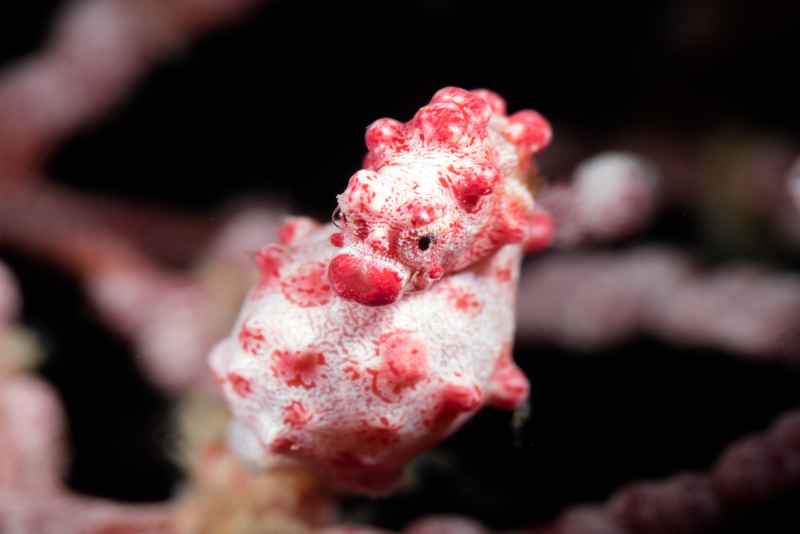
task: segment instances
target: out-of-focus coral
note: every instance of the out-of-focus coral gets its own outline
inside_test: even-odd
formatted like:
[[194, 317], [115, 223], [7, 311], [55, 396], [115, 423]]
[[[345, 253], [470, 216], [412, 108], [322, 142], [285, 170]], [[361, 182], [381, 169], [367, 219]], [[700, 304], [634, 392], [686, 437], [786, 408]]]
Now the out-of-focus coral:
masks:
[[183, 46], [198, 34], [233, 19], [258, 4], [260, 0], [235, 0], [222, 2], [214, 0], [146, 0], [133, 2], [125, 0], [90, 0], [69, 3], [54, 29], [49, 42], [41, 53], [20, 62], [0, 76], [0, 173], [0, 177], [18, 180], [38, 176], [41, 161], [60, 139], [87, 123], [98, 119], [120, 100], [155, 62]]
[[235, 319], [239, 303], [258, 275], [253, 267], [255, 254], [264, 242], [276, 238], [283, 211], [278, 207], [267, 208], [251, 206], [235, 212], [212, 239], [206, 252], [195, 261], [197, 267], [189, 273], [181, 274], [155, 269], [121, 268], [98, 273], [87, 280], [88, 293], [103, 317], [124, 334], [130, 337], [145, 369], [154, 382], [169, 390], [175, 391], [191, 387], [211, 389], [213, 381], [204, 358], [219, 337], [225, 333]]
[[652, 164], [633, 154], [619, 153], [604, 153], [596, 156], [582, 163], [575, 172], [574, 184], [578, 217], [585, 232], [596, 239], [613, 240], [628, 237], [643, 230], [646, 224], [651, 221], [657, 202], [658, 173]]
[[[134, 206], [83, 198], [46, 184], [31, 188], [25, 187], [12, 191], [0, 201], [0, 240], [49, 259], [79, 277], [91, 302], [108, 326], [131, 340], [144, 368], [160, 386], [175, 391], [196, 384], [211, 387], [211, 376], [204, 361], [208, 350], [233, 322], [238, 304], [256, 275], [252, 265], [254, 254], [264, 243], [275, 237], [285, 210], [279, 204], [253, 203], [237, 207], [222, 215], [223, 223], [213, 232], [195, 218], [149, 218], [149, 210]], [[181, 259], [195, 267], [181, 271], [168, 267], [158, 254], [160, 240], [173, 243], [196, 241], [207, 244], [205, 250], [184, 251]], [[141, 244], [145, 240], [153, 250], [150, 254]]]
[[56, 532], [66, 534], [100, 534], [110, 532], [160, 534], [171, 533], [172, 514], [168, 506], [128, 506], [74, 495], [64, 488], [61, 481], [66, 459], [64, 418], [60, 403], [54, 391], [42, 381], [22, 374], [9, 376], [0, 375], [0, 530], [5, 534], [27, 534], [43, 532]]
[[176, 515], [177, 532], [191, 534], [226, 532], [239, 534], [258, 533], [293, 534], [310, 534], [316, 527], [331, 523], [335, 515], [335, 500], [322, 489], [318, 478], [300, 466], [286, 466], [263, 473], [254, 473], [227, 449], [222, 441], [210, 445], [196, 461], [188, 490], [179, 500]]
[[789, 195], [794, 204], [795, 208], [800, 212], [800, 158], [798, 158], [790, 168], [786, 175], [786, 182]]
[[416, 521], [407, 527], [404, 532], [406, 534], [489, 534], [487, 530], [477, 522], [464, 517], [452, 516], [437, 516], [423, 519]]
[[256, 472], [249, 469], [227, 449], [223, 440], [230, 418], [227, 410], [219, 397], [206, 393], [193, 393], [182, 401], [179, 415], [181, 460], [189, 474], [184, 490], [177, 498], [176, 511], [177, 531], [182, 534], [194, 534], [224, 532], [232, 534], [267, 533], [309, 533], [319, 527], [332, 523], [335, 518], [336, 501], [322, 486], [313, 474], [300, 466], [287, 466], [265, 472]]
[[[479, 523], [464, 517], [456, 516], [434, 516], [417, 520], [402, 530], [402, 534], [488, 534], [489, 532]], [[350, 526], [340, 526], [324, 529], [318, 534], [391, 534], [389, 531], [360, 525], [352, 525]]]
[[0, 328], [4, 327], [17, 317], [20, 306], [20, 297], [16, 282], [8, 268], [0, 262]]
[[64, 438], [63, 415], [59, 401], [51, 388], [42, 382], [26, 376], [7, 376], [0, 379], [0, 441], [3, 445], [0, 457], [0, 487], [38, 491], [49, 491], [58, 487], [64, 464], [63, 442]]
[[572, 183], [568, 185], [560, 184], [544, 189], [540, 201], [558, 222], [556, 229], [556, 243], [562, 246], [571, 247], [593, 241], [615, 241], [631, 237], [643, 231], [652, 220], [657, 207], [660, 177], [654, 164], [632, 153], [610, 152], [597, 155], [581, 163], [575, 170]]
[[679, 474], [661, 481], [637, 483], [619, 490], [606, 503], [576, 508], [567, 512], [551, 525], [526, 531], [531, 534], [615, 534], [656, 533], [689, 534], [716, 531], [743, 511], [800, 486], [800, 413], [792, 412], [778, 419], [765, 433], [741, 439], [730, 446], [707, 473], [689, 473]]
[[0, 379], [5, 375], [32, 368], [39, 362], [41, 355], [39, 344], [34, 334], [26, 328], [20, 325], [17, 321], [21, 305], [21, 300], [16, 281], [8, 268], [0, 261]]
[[645, 248], [622, 253], [576, 253], [545, 258], [534, 265], [524, 274], [520, 284], [520, 335], [525, 338], [545, 340], [588, 349], [602, 348], [642, 333], [655, 335], [675, 344], [721, 348], [753, 358], [793, 360], [797, 358], [797, 315], [800, 311], [800, 278], [794, 275], [774, 272], [752, 266], [731, 266], [711, 271], [704, 271], [695, 266], [686, 254], [667, 249]]

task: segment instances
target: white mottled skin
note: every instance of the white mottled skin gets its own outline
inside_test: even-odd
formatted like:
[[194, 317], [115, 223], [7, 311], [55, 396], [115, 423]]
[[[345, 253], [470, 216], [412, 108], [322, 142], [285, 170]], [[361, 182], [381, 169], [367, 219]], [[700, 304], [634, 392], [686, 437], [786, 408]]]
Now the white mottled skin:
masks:
[[[457, 384], [470, 388], [477, 384], [485, 393], [491, 391], [490, 380], [503, 344], [511, 342], [513, 335], [513, 298], [521, 255], [519, 245], [509, 245], [479, 266], [448, 277], [427, 291], [411, 293], [396, 303], [380, 307], [370, 307], [336, 297], [329, 305], [311, 308], [298, 308], [277, 290], [247, 301], [234, 329], [237, 333], [244, 325], [261, 327], [270, 342], [254, 356], [243, 350], [235, 335], [226, 339], [212, 352], [211, 365], [218, 377], [235, 372], [260, 385], [250, 396], [240, 397], [228, 382], [224, 390], [237, 419], [256, 432], [258, 444], [268, 444], [281, 435], [291, 436], [297, 443], [292, 447], [298, 457], [315, 464], [321, 471], [334, 470], [337, 485], [371, 491], [371, 473], [362, 482], [362, 470], [345, 468], [342, 472], [330, 464], [341, 453], [363, 455], [366, 463], [375, 464], [382, 486], [384, 477], [396, 478], [400, 468], [423, 447], [450, 432], [457, 423], [433, 437], [422, 419], [431, 416], [432, 401], [445, 384]], [[426, 378], [404, 392], [401, 399], [387, 392], [389, 403], [372, 393], [372, 377], [364, 370], [380, 368], [381, 362], [376, 350], [376, 342], [383, 333], [405, 330], [428, 346], [428, 373]], [[301, 351], [312, 347], [325, 355], [326, 362], [313, 390], [285, 386], [270, 370], [272, 347]], [[335, 229], [330, 225], [318, 229], [300, 245], [303, 261], [329, 261], [338, 250], [329, 244], [328, 237]], [[399, 444], [390, 447], [365, 443], [355, 433], [367, 423], [380, 429], [382, 416], [398, 429]], [[313, 416], [301, 433], [283, 425], [283, 407], [298, 399]], [[456, 312], [447, 295], [452, 288], [467, 288], [481, 304], [480, 313]], [[253, 460], [259, 457], [246, 435], [232, 445], [251, 451], [243, 454]], [[501, 284], [491, 275], [492, 271], [511, 267], [512, 280]], [[352, 362], [362, 370], [360, 379], [350, 380], [344, 369]], [[347, 480], [352, 474], [359, 480]]]
[[[452, 432], [485, 403], [512, 409], [527, 397], [528, 382], [510, 358], [514, 324], [514, 299], [523, 249], [547, 243], [550, 229], [521, 181], [517, 147], [504, 137], [502, 128], [508, 125], [504, 113], [487, 110], [465, 128], [476, 128], [476, 137], [462, 138], [444, 148], [432, 142], [414, 144], [386, 157], [387, 147], [377, 147], [384, 159], [355, 175], [338, 202], [346, 218], [337, 225], [320, 226], [301, 218], [287, 222], [281, 244], [267, 246], [261, 254], [262, 280], [246, 300], [231, 335], [216, 345], [209, 361], [235, 416], [228, 440], [244, 460], [262, 466], [284, 458], [305, 462], [339, 489], [374, 494], [386, 493], [398, 484], [404, 467], [414, 456]], [[366, 266], [397, 272], [402, 288], [391, 303], [368, 306], [337, 294], [330, 263], [342, 254]], [[439, 177], [452, 166], [499, 168], [499, 181], [486, 191], [476, 208], [467, 214], [451, 189], [440, 186]], [[435, 216], [412, 224], [406, 205], [421, 201]], [[483, 102], [464, 90], [445, 89], [433, 97], [462, 98], [480, 110]], [[509, 230], [510, 202], [525, 216], [523, 230]], [[414, 249], [421, 235], [436, 236], [429, 251]], [[411, 137], [426, 125], [415, 118], [403, 130]], [[431, 262], [443, 266], [442, 274], [428, 278]], [[364, 284], [378, 283], [366, 276]]]

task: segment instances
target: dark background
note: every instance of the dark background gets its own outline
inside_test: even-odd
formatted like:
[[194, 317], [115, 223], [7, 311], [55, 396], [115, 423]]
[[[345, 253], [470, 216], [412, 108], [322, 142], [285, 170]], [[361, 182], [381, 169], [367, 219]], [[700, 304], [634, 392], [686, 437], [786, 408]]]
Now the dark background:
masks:
[[[79, 190], [161, 203], [178, 209], [205, 211], [247, 194], [288, 197], [296, 211], [327, 219], [334, 206], [334, 196], [361, 162], [365, 126], [382, 115], [407, 120], [440, 86], [489, 87], [505, 96], [511, 109], [535, 107], [553, 121], [556, 131], [567, 131], [600, 147], [623, 131], [650, 127], [678, 137], [725, 127], [773, 131], [796, 141], [800, 133], [797, 72], [800, 2], [654, 1], [627, 5], [604, 2], [416, 1], [329, 2], [274, 1], [239, 25], [211, 35], [161, 65], [111, 116], [67, 141], [47, 165], [52, 177]], [[625, 482], [709, 467], [725, 445], [737, 437], [764, 428], [781, 411], [800, 404], [797, 368], [750, 363], [710, 350], [681, 350], [644, 338], [617, 350], [596, 354], [578, 354], [543, 346], [518, 346], [515, 355], [532, 380], [532, 417], [521, 430], [513, 431], [509, 414], [486, 410], [438, 450], [421, 459], [417, 489], [381, 502], [354, 499], [346, 506], [350, 515], [395, 528], [428, 513], [459, 513], [477, 517], [493, 527], [506, 528], [548, 520], [569, 504], [603, 499]], [[166, 499], [181, 477], [170, 459], [169, 401], [147, 385], [135, 367], [128, 346], [100, 327], [74, 281], [46, 265], [3, 249], [22, 282], [26, 297], [25, 321], [44, 334], [50, 357], [43, 371], [63, 395], [71, 424], [73, 456], [68, 483], [81, 492], [132, 501]], [[61, 2], [30, 0], [0, 6], [0, 66], [41, 47]], [[791, 513], [798, 495], [790, 495], [765, 508], [742, 514], [741, 531], [796, 532], [800, 521]], [[676, 227], [659, 237], [679, 242], [685, 232]]]

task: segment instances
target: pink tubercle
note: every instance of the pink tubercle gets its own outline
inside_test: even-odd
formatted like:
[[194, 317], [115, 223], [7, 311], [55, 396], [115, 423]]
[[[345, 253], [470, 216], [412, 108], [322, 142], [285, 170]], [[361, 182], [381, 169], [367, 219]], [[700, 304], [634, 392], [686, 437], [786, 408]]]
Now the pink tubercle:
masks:
[[445, 428], [458, 416], [478, 410], [482, 403], [482, 395], [480, 389], [477, 385], [471, 387], [464, 385], [451, 383], [446, 385], [440, 390], [433, 414], [433, 418], [425, 422], [427, 426]]
[[529, 393], [529, 382], [524, 374], [513, 361], [511, 353], [511, 343], [505, 343], [501, 349], [495, 370], [491, 379], [491, 386], [488, 397], [487, 402], [495, 407], [505, 409], [515, 409], [525, 401]]
[[284, 258], [285, 251], [282, 247], [275, 245], [268, 245], [260, 250], [255, 257], [256, 264], [260, 272], [260, 279], [254, 291], [254, 296], [258, 297], [275, 284], [280, 278], [280, 271]]
[[381, 359], [381, 366], [377, 369], [372, 369], [368, 371], [373, 377], [372, 386], [373, 393], [384, 401], [391, 402], [398, 400], [404, 390], [412, 388], [428, 376], [428, 349], [424, 342], [412, 334], [402, 331], [398, 331], [381, 336], [377, 342], [376, 352]]
[[262, 328], [255, 326], [250, 326], [246, 324], [241, 327], [238, 338], [241, 348], [250, 355], [255, 355], [263, 350], [266, 345], [266, 338]]
[[508, 124], [505, 131], [505, 135], [510, 142], [521, 147], [530, 152], [538, 152], [549, 144], [552, 138], [552, 129], [548, 121], [537, 112], [530, 110], [522, 110], [511, 115], [508, 119]]
[[530, 216], [528, 224], [528, 235], [525, 244], [525, 251], [529, 253], [541, 250], [548, 247], [552, 244], [555, 233], [555, 229], [553, 220], [549, 213], [539, 210]]
[[299, 351], [275, 350], [272, 355], [274, 363], [272, 370], [274, 375], [282, 379], [288, 387], [300, 387], [306, 389], [313, 389], [316, 385], [316, 381], [319, 368], [327, 364], [324, 354], [314, 351]]
[[344, 237], [343, 233], [339, 232], [335, 232], [330, 236], [329, 241], [334, 247], [341, 248], [344, 246]]
[[319, 226], [319, 223], [308, 217], [292, 217], [281, 226], [278, 233], [279, 242], [283, 245], [290, 246], [295, 244], [304, 237]]
[[453, 285], [447, 286], [447, 294], [448, 300], [452, 307], [459, 312], [475, 315], [479, 314], [483, 306], [481, 302], [475, 294], [464, 287]]
[[283, 411], [284, 415], [283, 422], [288, 426], [296, 430], [304, 428], [311, 418], [311, 414], [303, 404], [302, 402], [295, 400], [284, 406]]
[[236, 393], [241, 397], [245, 397], [253, 392], [251, 381], [238, 373], [232, 372], [227, 374], [227, 379]]
[[327, 270], [324, 262], [312, 262], [300, 266], [293, 274], [285, 278], [281, 284], [281, 289], [286, 299], [300, 307], [307, 308], [327, 305], [331, 302], [332, 290], [327, 278]]

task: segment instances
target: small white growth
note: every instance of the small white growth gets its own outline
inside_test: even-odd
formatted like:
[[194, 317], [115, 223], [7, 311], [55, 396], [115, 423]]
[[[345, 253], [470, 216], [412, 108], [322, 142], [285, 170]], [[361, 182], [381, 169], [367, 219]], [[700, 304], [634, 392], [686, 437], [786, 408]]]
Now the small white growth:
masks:
[[621, 152], [607, 152], [594, 157], [582, 163], [575, 172], [574, 181], [577, 215], [585, 232], [593, 237], [604, 239], [619, 239], [629, 237], [642, 229], [649, 221], [655, 210], [659, 175], [653, 164], [633, 154]]

